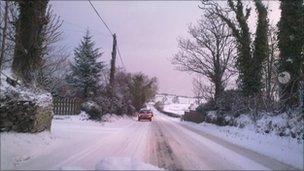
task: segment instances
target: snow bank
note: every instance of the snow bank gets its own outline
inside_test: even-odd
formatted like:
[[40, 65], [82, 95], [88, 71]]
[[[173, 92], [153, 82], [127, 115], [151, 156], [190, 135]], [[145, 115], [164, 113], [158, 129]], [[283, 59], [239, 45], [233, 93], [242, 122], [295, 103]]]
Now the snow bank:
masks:
[[[232, 143], [260, 153], [271, 157], [276, 159], [280, 161], [291, 165], [298, 168], [303, 169], [303, 140], [299, 141], [290, 137], [281, 137], [273, 133], [272, 134], [258, 133], [254, 127], [247, 126], [242, 129], [237, 127], [229, 126], [218, 126], [213, 124], [205, 123], [197, 124], [190, 122], [182, 122], [182, 124], [189, 126], [196, 129], [216, 136]], [[244, 121], [248, 121], [248, 117], [243, 117]]]
[[81, 167], [75, 166], [63, 166], [65, 167], [61, 167], [60, 170], [65, 170], [69, 171], [74, 170], [87, 170]]
[[249, 115], [242, 114], [244, 115], [241, 115], [237, 118], [235, 119], [236, 125], [237, 126], [241, 128], [248, 127], [250, 126], [248, 125], [252, 125], [254, 124], [252, 120]]
[[53, 137], [50, 133], [51, 132], [45, 131], [47, 132], [42, 132], [37, 134], [19, 133], [1, 133], [1, 170], [11, 168], [15, 165], [19, 165], [21, 163], [31, 159], [40, 154], [43, 153], [45, 148], [49, 146], [53, 143], [55, 139]]
[[289, 113], [291, 114], [283, 113], [274, 116], [270, 113], [261, 113], [260, 116], [261, 116], [255, 123], [251, 117], [250, 114], [243, 114], [233, 120], [235, 120], [235, 124], [237, 127], [244, 128], [244, 127], [249, 128], [256, 131], [256, 132], [265, 133], [272, 133], [281, 136], [285, 136], [303, 140], [304, 138], [304, 119], [302, 115], [301, 117], [301, 114], [294, 112], [296, 113]]
[[52, 95], [49, 93], [45, 91], [38, 89], [30, 89], [24, 86], [16, 85], [14, 88], [12, 85], [8, 84], [6, 80], [7, 76], [12, 77], [10, 78], [14, 78], [14, 77], [10, 70], [8, 69], [3, 71], [2, 72], [6, 75], [5, 77], [3, 74], [0, 74], [1, 81], [0, 90], [1, 94], [1, 98], [4, 98], [6, 95], [13, 94], [17, 96], [18, 96], [18, 100], [30, 101], [34, 102], [40, 106], [43, 107], [45, 107], [52, 103]]
[[114, 157], [108, 157], [110, 158], [105, 158], [98, 163], [95, 167], [96, 170], [163, 170], [153, 165], [142, 162], [137, 160], [133, 158]]
[[82, 111], [81, 112], [81, 113], [77, 115], [54, 115], [53, 119], [56, 120], [62, 120], [74, 122], [78, 122], [87, 121], [89, 118], [88, 114], [86, 112]]
[[124, 119], [130, 119], [132, 118], [126, 115], [118, 116], [120, 115], [110, 114], [106, 114], [102, 116], [102, 121], [107, 122], [114, 122]]
[[[49, 130], [51, 126], [51, 122], [53, 114], [53, 103], [51, 94], [38, 88], [32, 87], [27, 87], [18, 83], [14, 86], [10, 85], [15, 81], [11, 79], [13, 75], [10, 71], [6, 70], [5, 69], [4, 74], [1, 74], [0, 99], [0, 115], [1, 119], [0, 126], [0, 131], [6, 131], [29, 132], [39, 132], [47, 129]], [[10, 81], [6, 81], [7, 77]]]

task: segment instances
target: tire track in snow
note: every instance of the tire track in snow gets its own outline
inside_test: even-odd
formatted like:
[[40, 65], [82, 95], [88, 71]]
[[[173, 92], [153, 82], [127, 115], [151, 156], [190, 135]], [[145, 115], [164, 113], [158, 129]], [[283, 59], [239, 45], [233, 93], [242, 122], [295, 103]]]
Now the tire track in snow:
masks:
[[85, 150], [70, 157], [70, 159], [64, 161], [64, 162], [57, 165], [57, 169], [63, 166], [77, 166], [81, 165], [81, 168], [90, 169], [94, 169], [96, 163], [97, 163], [102, 159], [106, 157], [127, 157], [136, 159], [140, 160], [144, 160], [147, 150], [145, 149], [146, 143], [147, 145], [148, 133], [151, 127], [148, 123], [139, 123], [135, 121], [132, 121], [132, 124], [128, 127], [125, 128], [111, 136], [107, 137], [107, 138], [97, 142], [95, 145], [91, 145]]
[[201, 137], [195, 133], [189, 130], [182, 127], [178, 124], [172, 121], [161, 114], [158, 119], [162, 129], [164, 133], [167, 138], [172, 138], [168, 142], [171, 146], [175, 155], [179, 160], [184, 169], [189, 170], [195, 169], [198, 170], [204, 169], [213, 170], [218, 170], [227, 169], [238, 170], [246, 168], [250, 168], [261, 169], [265, 170], [267, 168], [234, 152], [219, 145], [207, 139]]
[[[82, 150], [72, 155], [66, 159], [55, 166], [54, 169], [59, 169], [63, 166], [72, 166], [76, 165], [81, 161], [87, 158], [90, 158], [90, 156], [97, 156], [91, 154], [101, 151], [107, 152], [109, 150], [113, 151], [115, 147], [113, 144], [113, 139], [117, 139], [117, 142], [120, 142], [119, 138], [125, 138], [121, 135], [124, 135], [125, 130], [136, 130], [137, 128], [138, 127], [134, 127], [135, 123], [133, 123], [129, 125], [116, 132], [112, 135], [102, 138], [96, 142], [95, 142], [92, 144], [88, 144], [88, 146]], [[111, 147], [110, 149], [108, 148], [108, 149], [105, 147]], [[121, 146], [117, 146], [120, 147], [121, 149]]]
[[152, 155], [151, 156], [151, 162], [157, 165], [158, 167], [163, 168], [170, 170], [182, 170], [182, 166], [180, 164], [171, 147], [168, 143], [167, 141], [168, 141], [166, 137], [163, 133], [158, 120], [155, 120], [153, 124], [153, 132], [152, 136], [153, 140], [151, 143], [151, 148], [150, 150]]

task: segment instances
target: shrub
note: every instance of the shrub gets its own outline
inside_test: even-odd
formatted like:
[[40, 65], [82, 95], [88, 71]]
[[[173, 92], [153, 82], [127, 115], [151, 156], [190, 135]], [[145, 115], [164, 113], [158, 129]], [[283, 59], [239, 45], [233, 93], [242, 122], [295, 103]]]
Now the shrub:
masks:
[[202, 113], [195, 111], [188, 111], [190, 112], [185, 112], [185, 114], [183, 115], [181, 119], [187, 121], [195, 122], [196, 123], [200, 123], [204, 121], [205, 119], [205, 115]]
[[203, 104], [199, 105], [196, 109], [196, 111], [200, 113], [204, 113], [208, 111], [212, 111], [217, 110], [217, 107], [215, 101], [212, 99]]
[[160, 101], [159, 101], [154, 104], [156, 105], [154, 105], [157, 110], [162, 111], [164, 107], [164, 103]]
[[245, 96], [244, 98], [239, 90], [225, 90], [222, 95], [217, 101], [216, 107], [217, 106], [218, 106], [218, 110], [225, 113], [230, 113], [237, 117], [238, 116], [243, 113], [248, 112], [248, 109], [245, 103], [246, 101]]
[[89, 116], [89, 119], [97, 120], [101, 120], [102, 114], [102, 109], [96, 102], [92, 101], [90, 101], [83, 103], [81, 106], [81, 110], [85, 111]]

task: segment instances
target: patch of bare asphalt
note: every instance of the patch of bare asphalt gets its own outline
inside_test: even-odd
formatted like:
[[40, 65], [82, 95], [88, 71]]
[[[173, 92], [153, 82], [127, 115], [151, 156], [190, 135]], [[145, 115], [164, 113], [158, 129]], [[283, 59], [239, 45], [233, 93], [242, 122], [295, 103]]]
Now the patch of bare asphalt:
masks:
[[156, 164], [158, 167], [163, 168], [169, 170], [183, 170], [181, 165], [177, 158], [174, 154], [172, 149], [168, 143], [167, 140], [158, 124], [158, 123], [155, 122], [153, 125], [153, 131], [152, 135], [154, 139], [151, 150], [152, 150], [152, 154], [151, 158], [152, 162]]

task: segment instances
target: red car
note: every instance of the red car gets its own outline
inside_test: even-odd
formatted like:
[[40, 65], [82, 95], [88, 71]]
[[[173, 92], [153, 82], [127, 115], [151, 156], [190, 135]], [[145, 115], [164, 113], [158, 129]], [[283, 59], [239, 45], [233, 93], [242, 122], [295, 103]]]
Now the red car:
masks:
[[153, 113], [151, 110], [147, 109], [141, 109], [139, 112], [138, 117], [138, 121], [140, 121], [142, 119], [146, 119], [150, 121], [152, 121]]

